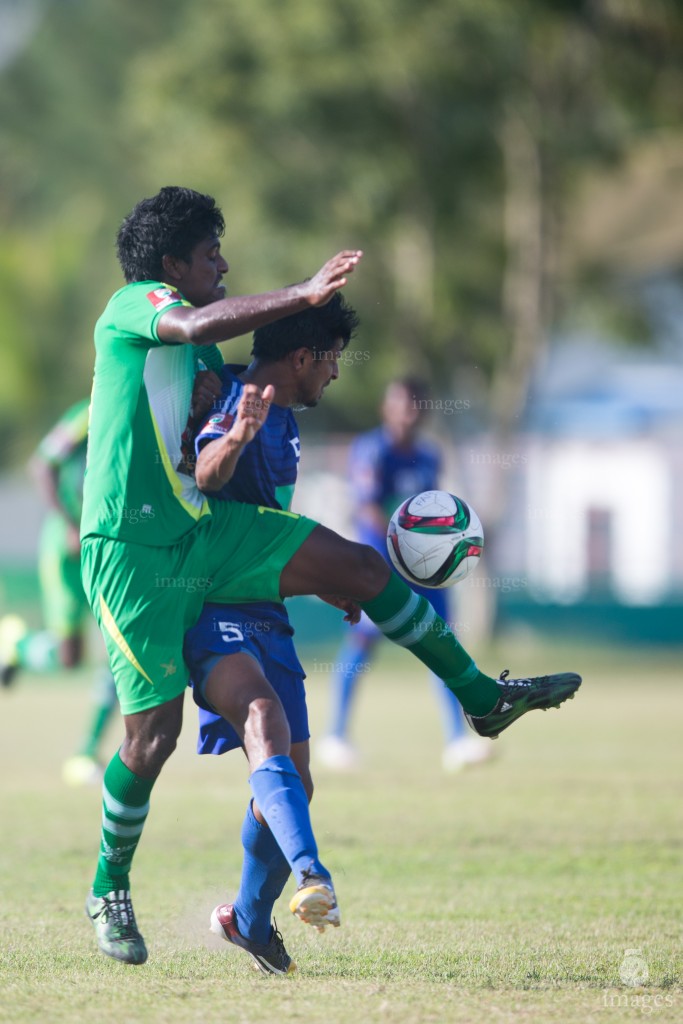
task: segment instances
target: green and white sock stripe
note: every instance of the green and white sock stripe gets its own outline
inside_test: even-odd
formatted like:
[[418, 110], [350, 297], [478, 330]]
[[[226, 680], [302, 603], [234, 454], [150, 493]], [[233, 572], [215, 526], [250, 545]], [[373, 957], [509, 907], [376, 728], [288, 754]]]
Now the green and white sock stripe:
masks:
[[396, 630], [402, 627], [418, 606], [419, 602], [419, 595], [407, 588], [408, 592], [406, 599], [397, 612], [388, 619], [383, 621], [373, 616], [372, 617], [375, 624], [385, 635], [389, 636]]
[[112, 795], [107, 788], [103, 785], [103, 807], [101, 841], [97, 876], [98, 886], [107, 889], [121, 887], [129, 889], [128, 874], [139, 839], [143, 830], [150, 805], [149, 801], [137, 807], [123, 803]]
[[103, 785], [103, 805], [98, 865], [93, 884], [94, 896], [102, 896], [113, 890], [129, 889], [129, 871], [150, 807], [150, 796], [155, 781], [138, 777], [125, 766], [117, 752], [106, 769]]
[[376, 621], [375, 624], [386, 637], [402, 647], [410, 647], [420, 639], [431, 626], [437, 617], [434, 609], [425, 598], [411, 591], [409, 596], [401, 609], [389, 619], [384, 621]]
[[360, 603], [363, 610], [388, 639], [407, 649], [428, 667], [460, 700], [465, 711], [475, 715], [486, 715], [496, 704], [499, 694], [495, 680], [481, 673], [468, 653], [459, 643], [449, 626], [434, 610], [429, 602], [412, 591], [398, 575], [392, 573], [385, 587], [376, 597]]
[[142, 833], [150, 805], [149, 799], [144, 805], [137, 807], [124, 804], [113, 796], [103, 784], [103, 806], [102, 825], [103, 829], [115, 836], [127, 838], [138, 836]]

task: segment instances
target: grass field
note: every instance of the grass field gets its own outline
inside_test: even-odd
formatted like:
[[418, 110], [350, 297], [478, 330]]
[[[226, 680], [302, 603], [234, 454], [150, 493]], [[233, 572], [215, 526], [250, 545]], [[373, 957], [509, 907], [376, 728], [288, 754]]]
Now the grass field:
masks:
[[[97, 845], [100, 794], [95, 790], [69, 790], [60, 782], [60, 763], [76, 744], [88, 706], [87, 673], [43, 681], [28, 677], [0, 697], [2, 945], [0, 1020], [4, 1022], [168, 1022], [436, 1024], [477, 1021], [507, 1022], [682, 1021], [681, 973], [682, 839], [681, 789], [683, 698], [679, 655], [590, 652], [569, 657], [538, 650], [515, 652], [501, 661], [534, 672], [552, 665], [584, 671], [584, 690], [560, 712], [533, 713], [500, 738], [498, 760], [456, 777], [440, 772], [440, 733], [429, 685], [421, 669], [411, 680], [409, 659], [386, 649], [361, 697], [356, 734], [366, 759], [364, 772], [343, 778], [317, 768], [314, 820], [324, 862], [333, 870], [343, 917], [342, 929], [319, 937], [290, 917], [284, 898], [275, 914], [299, 973], [283, 980], [254, 973], [247, 957], [208, 933], [212, 905], [234, 895], [240, 864], [239, 828], [247, 799], [246, 764], [240, 755], [200, 759], [194, 755], [194, 709], [188, 701], [182, 743], [161, 777], [135, 866], [135, 908], [151, 954], [144, 968], [122, 966], [99, 954], [82, 908]], [[312, 726], [318, 732], [325, 718], [328, 677], [309, 678]], [[639, 950], [650, 976], [637, 988], [619, 978], [626, 950]]]

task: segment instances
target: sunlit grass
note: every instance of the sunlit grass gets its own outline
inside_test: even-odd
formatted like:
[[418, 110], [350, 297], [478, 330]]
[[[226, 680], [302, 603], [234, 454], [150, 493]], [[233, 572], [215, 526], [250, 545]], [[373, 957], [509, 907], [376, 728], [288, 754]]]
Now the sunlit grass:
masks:
[[[342, 777], [317, 768], [313, 816], [323, 859], [334, 875], [343, 915], [343, 928], [323, 936], [307, 932], [280, 901], [275, 917], [299, 969], [291, 979], [266, 979], [254, 973], [247, 958], [208, 933], [208, 915], [215, 902], [234, 896], [241, 863], [239, 828], [248, 797], [246, 762], [240, 755], [199, 759], [194, 753], [194, 710], [188, 700], [182, 743], [157, 784], [134, 875], [135, 909], [151, 954], [140, 969], [114, 963], [98, 953], [82, 907], [98, 844], [99, 794], [94, 790], [67, 790], [60, 781], [61, 760], [73, 751], [87, 712], [87, 673], [41, 681], [28, 679], [0, 696], [2, 943], [0, 1020], [10, 1022], [58, 1021], [195, 1022], [362, 1022], [559, 1021], [621, 1020], [647, 1013], [660, 1022], [683, 1018], [683, 991], [680, 986], [681, 827], [680, 794], [682, 697], [677, 657], [593, 652], [569, 659], [543, 651], [519, 652], [525, 670], [577, 666], [587, 677], [580, 695], [559, 712], [534, 713], [499, 739], [497, 760], [455, 777], [441, 773], [438, 713], [424, 672], [403, 656], [386, 650], [361, 693], [354, 735], [365, 759], [362, 773]], [[639, 949], [650, 974], [642, 988], [624, 986], [619, 973], [626, 949]], [[326, 717], [328, 677], [307, 680], [313, 730], [318, 733]], [[108, 742], [112, 750], [119, 733], [118, 722]]]

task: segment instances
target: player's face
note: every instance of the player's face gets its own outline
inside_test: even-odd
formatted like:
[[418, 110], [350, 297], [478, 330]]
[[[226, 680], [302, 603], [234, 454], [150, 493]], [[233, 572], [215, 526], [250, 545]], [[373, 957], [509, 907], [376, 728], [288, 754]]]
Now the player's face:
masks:
[[226, 297], [226, 288], [222, 283], [222, 278], [229, 270], [228, 264], [221, 254], [220, 241], [216, 236], [210, 236], [194, 246], [190, 262], [179, 261], [180, 280], [175, 284], [185, 297], [195, 306], [201, 307]]
[[392, 384], [387, 389], [382, 406], [382, 417], [384, 424], [395, 439], [400, 442], [409, 440], [417, 431], [420, 419], [420, 411], [412, 397], [401, 384]]
[[333, 381], [338, 379], [339, 373], [338, 359], [342, 349], [342, 342], [340, 338], [331, 349], [327, 350], [314, 352], [309, 350], [309, 358], [305, 372], [301, 378], [298, 399], [299, 403], [309, 408], [316, 406], [322, 397], [325, 389]]

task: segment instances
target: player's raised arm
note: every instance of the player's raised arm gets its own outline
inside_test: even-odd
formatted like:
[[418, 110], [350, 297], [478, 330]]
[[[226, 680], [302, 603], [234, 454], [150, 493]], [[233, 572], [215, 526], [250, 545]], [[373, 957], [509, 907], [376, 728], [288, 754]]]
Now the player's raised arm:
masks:
[[[221, 298], [215, 301], [217, 293], [224, 291], [221, 280], [228, 268], [219, 251], [212, 253], [210, 248], [205, 254], [199, 245], [190, 263], [164, 256], [164, 268], [168, 282], [179, 290], [192, 306], [173, 306], [163, 313], [158, 324], [159, 339], [168, 343], [187, 343], [201, 345], [224, 341], [247, 333], [265, 324], [300, 311], [308, 306], [320, 306], [328, 302], [336, 291], [344, 287], [362, 256], [361, 250], [343, 250], [326, 262], [315, 275], [301, 283], [258, 295]], [[215, 274], [203, 277], [197, 272], [203, 258], [215, 266]]]
[[344, 287], [347, 282], [347, 275], [353, 272], [363, 254], [361, 250], [343, 250], [331, 259], [311, 278], [307, 280], [297, 287], [304, 290], [306, 304], [316, 306], [325, 305], [332, 297], [336, 291]]
[[241, 395], [235, 420], [227, 434], [206, 444], [201, 450], [197, 459], [195, 475], [197, 486], [204, 492], [213, 493], [219, 491], [231, 478], [240, 455], [245, 446], [251, 441], [266, 420], [275, 392], [272, 385], [267, 385], [263, 390], [255, 384], [246, 384]]

